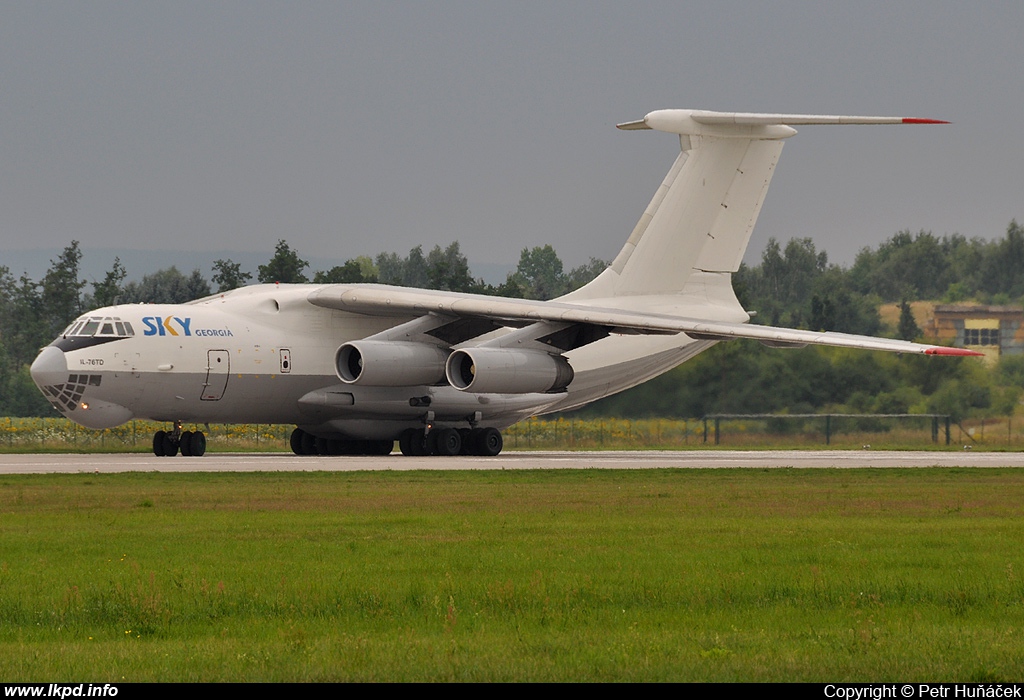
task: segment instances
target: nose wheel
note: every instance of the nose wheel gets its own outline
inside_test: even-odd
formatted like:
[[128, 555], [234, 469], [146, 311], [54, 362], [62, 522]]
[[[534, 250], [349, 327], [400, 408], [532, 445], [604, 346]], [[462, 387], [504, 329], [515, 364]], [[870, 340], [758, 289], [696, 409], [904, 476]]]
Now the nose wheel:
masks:
[[182, 456], [190, 457], [201, 457], [206, 453], [206, 435], [200, 431], [182, 431], [182, 423], [178, 420], [173, 431], [158, 431], [154, 434], [152, 443], [153, 453], [159, 457], [174, 457], [180, 452]]

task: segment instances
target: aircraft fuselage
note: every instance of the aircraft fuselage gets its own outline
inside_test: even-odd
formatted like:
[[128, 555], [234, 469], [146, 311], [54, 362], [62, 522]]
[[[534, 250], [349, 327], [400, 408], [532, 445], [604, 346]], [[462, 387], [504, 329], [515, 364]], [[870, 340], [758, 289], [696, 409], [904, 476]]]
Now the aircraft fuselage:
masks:
[[[89, 428], [109, 428], [134, 418], [191, 423], [293, 423], [319, 435], [359, 439], [396, 439], [403, 430], [431, 421], [434, 425], [505, 427], [534, 414], [586, 402], [640, 382], [711, 344], [678, 335], [666, 337], [613, 336], [568, 354], [578, 368], [574, 380], [563, 392], [510, 394], [461, 392], [446, 383], [414, 386], [364, 386], [341, 383], [336, 368], [336, 353], [343, 343], [367, 337], [411, 320], [403, 316], [370, 316], [314, 306], [307, 301], [310, 285], [261, 285], [183, 305], [141, 304], [106, 307], [84, 315], [40, 354], [33, 366], [33, 377], [54, 406], [67, 417]], [[82, 334], [89, 322], [114, 326], [110, 335]], [[607, 372], [609, 361], [622, 365], [611, 382]], [[602, 362], [595, 362], [594, 346], [602, 346]]]

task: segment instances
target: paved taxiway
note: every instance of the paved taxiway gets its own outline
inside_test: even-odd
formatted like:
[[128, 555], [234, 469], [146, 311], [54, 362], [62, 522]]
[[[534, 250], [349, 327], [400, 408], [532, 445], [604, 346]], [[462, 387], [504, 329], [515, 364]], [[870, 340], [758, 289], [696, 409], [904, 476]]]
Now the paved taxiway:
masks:
[[136, 471], [188, 472], [244, 471], [356, 471], [361, 470], [554, 469], [765, 468], [854, 468], [945, 467], [1024, 467], [1024, 453], [965, 451], [933, 452], [889, 451], [707, 451], [533, 452], [507, 452], [495, 457], [404, 457], [397, 453], [384, 457], [298, 457], [291, 454], [212, 453], [200, 458], [160, 458], [146, 454], [0, 454], [0, 474], [31, 473], [106, 473]]

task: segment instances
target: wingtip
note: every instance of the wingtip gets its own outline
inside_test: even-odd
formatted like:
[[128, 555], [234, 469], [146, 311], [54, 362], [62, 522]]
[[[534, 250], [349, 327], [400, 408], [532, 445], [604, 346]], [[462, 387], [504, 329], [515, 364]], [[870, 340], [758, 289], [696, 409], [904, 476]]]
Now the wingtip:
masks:
[[903, 118], [902, 121], [903, 124], [950, 124], [951, 122], [943, 120], [928, 119], [920, 118]]
[[966, 356], [977, 357], [984, 356], [984, 353], [979, 352], [963, 348], [948, 347], [942, 346], [935, 346], [925, 350], [925, 354], [931, 355], [950, 356]]

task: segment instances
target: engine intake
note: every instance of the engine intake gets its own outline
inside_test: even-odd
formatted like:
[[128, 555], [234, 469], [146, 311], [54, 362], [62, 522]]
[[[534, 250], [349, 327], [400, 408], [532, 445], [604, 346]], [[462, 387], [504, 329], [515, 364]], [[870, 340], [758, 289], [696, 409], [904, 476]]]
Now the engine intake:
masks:
[[449, 353], [445, 350], [429, 344], [412, 342], [361, 340], [345, 343], [338, 349], [335, 362], [337, 373], [343, 383], [369, 386], [406, 386], [431, 385], [443, 382], [445, 375], [445, 363]]
[[565, 357], [536, 351], [492, 348], [469, 348], [451, 352], [446, 365], [446, 375], [450, 384], [458, 390], [474, 393], [539, 393], [562, 391], [572, 380], [575, 374]]

